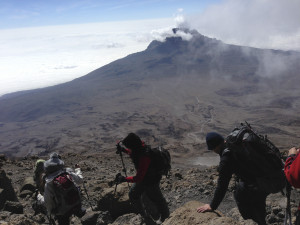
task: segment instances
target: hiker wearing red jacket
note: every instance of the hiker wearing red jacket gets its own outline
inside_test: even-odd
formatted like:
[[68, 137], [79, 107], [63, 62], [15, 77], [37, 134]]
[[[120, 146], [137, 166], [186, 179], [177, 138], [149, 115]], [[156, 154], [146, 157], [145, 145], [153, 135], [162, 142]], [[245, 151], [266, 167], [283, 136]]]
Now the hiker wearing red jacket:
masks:
[[[288, 156], [286, 160], [284, 170], [286, 177], [288, 181], [292, 186], [296, 188], [300, 188], [300, 158], [299, 153], [300, 149], [294, 147], [289, 150]], [[300, 202], [299, 204], [296, 219], [295, 225], [300, 225]]]
[[136, 176], [131, 176], [125, 177], [120, 175], [116, 178], [118, 183], [126, 182], [133, 183], [130, 190], [129, 195], [130, 200], [135, 204], [143, 216], [147, 216], [143, 210], [140, 200], [141, 196], [145, 193], [149, 198], [156, 206], [161, 215], [160, 221], [163, 222], [169, 215], [169, 209], [166, 201], [161, 191], [159, 186], [162, 176], [157, 170], [154, 164], [151, 159], [149, 152], [150, 146], [145, 145], [143, 141], [134, 133], [130, 133], [121, 143], [127, 148], [121, 147], [120, 142], [117, 146], [117, 153], [124, 152], [128, 154], [132, 160], [136, 170]]

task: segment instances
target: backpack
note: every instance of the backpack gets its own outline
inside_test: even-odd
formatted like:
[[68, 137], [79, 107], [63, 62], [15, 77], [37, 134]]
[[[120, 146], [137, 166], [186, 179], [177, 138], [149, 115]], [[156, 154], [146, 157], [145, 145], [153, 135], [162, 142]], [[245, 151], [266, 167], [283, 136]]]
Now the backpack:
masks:
[[57, 205], [56, 209], [59, 211], [68, 211], [74, 208], [80, 204], [81, 204], [80, 192], [78, 187], [75, 184], [72, 177], [69, 173], [65, 172], [64, 172], [53, 179], [53, 183], [56, 197], [56, 201]]
[[255, 181], [258, 188], [262, 191], [269, 193], [276, 193], [280, 191], [285, 187], [286, 183], [284, 172], [283, 170], [284, 166], [279, 149], [265, 136], [256, 133], [246, 121], [245, 125], [242, 123], [240, 128], [235, 128], [229, 135], [226, 139], [226, 146], [231, 152], [238, 163], [240, 167], [241, 171], [246, 171]]
[[169, 174], [169, 172], [171, 169], [171, 157], [169, 151], [159, 146], [160, 147], [152, 148], [150, 150], [150, 156], [153, 161], [154, 166], [156, 170], [160, 175], [165, 175], [167, 178]]

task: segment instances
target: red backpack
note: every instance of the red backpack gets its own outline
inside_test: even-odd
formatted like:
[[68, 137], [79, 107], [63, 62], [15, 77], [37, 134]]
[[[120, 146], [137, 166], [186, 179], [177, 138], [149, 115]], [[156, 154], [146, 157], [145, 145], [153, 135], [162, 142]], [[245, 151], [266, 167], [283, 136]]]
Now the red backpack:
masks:
[[57, 203], [57, 209], [61, 208], [61, 207], [65, 209], [71, 209], [79, 205], [81, 201], [80, 197], [80, 193], [79, 189], [75, 184], [73, 180], [71, 175], [66, 172], [64, 172], [53, 179], [53, 182], [55, 190]]

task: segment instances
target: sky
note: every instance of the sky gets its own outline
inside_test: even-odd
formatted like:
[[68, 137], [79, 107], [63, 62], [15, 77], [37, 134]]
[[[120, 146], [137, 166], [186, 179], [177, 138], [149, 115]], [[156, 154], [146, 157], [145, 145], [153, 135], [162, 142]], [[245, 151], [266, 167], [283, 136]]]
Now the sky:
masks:
[[194, 29], [206, 36], [216, 38], [226, 43], [262, 48], [268, 48], [300, 51], [300, 0], [171, 0], [40, 0], [0, 0], [0, 96], [12, 92], [49, 86], [69, 81], [86, 74], [108, 63], [133, 53], [145, 50], [152, 40], [163, 40], [170, 32], [173, 27], [182, 27]]

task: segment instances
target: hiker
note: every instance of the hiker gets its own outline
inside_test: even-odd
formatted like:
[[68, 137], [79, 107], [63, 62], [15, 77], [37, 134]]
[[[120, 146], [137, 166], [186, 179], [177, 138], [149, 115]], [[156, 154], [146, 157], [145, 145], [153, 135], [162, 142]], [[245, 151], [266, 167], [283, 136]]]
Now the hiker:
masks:
[[42, 193], [44, 192], [45, 178], [44, 164], [45, 160], [42, 159], [38, 159], [36, 162], [34, 172], [34, 178], [33, 176], [36, 186], [37, 190]]
[[44, 190], [44, 197], [40, 193], [38, 196], [38, 200], [42, 203], [44, 203], [51, 218], [51, 215], [55, 215], [59, 225], [68, 225], [70, 222], [70, 218], [73, 214], [81, 218], [85, 214], [85, 210], [82, 208], [80, 194], [79, 189], [76, 184], [81, 183], [83, 178], [82, 175], [81, 170], [76, 163], [75, 169], [75, 173], [71, 168], [64, 168], [64, 163], [61, 158], [57, 153], [53, 153], [50, 155], [50, 159], [44, 162], [44, 167], [46, 175], [46, 182]]
[[244, 219], [251, 219], [260, 225], [265, 225], [266, 223], [265, 219], [266, 213], [266, 201], [267, 193], [258, 189], [255, 184], [254, 179], [245, 170], [242, 174], [242, 169], [240, 168], [238, 163], [231, 153], [230, 149], [226, 148], [225, 142], [223, 137], [219, 134], [215, 132], [211, 132], [207, 134], [206, 139], [208, 150], [211, 150], [220, 155], [219, 172], [219, 176], [216, 189], [212, 200], [210, 204], [206, 204], [196, 209], [198, 213], [201, 213], [216, 210], [225, 196], [230, 180], [233, 174], [235, 174], [241, 179], [237, 185], [234, 195], [239, 211]]
[[121, 142], [126, 148], [122, 147], [119, 142], [117, 146], [117, 153], [119, 154], [122, 152], [128, 153], [131, 158], [137, 172], [135, 176], [123, 177], [125, 176], [120, 175], [116, 178], [118, 183], [126, 182], [133, 183], [130, 189], [129, 193], [129, 197], [132, 203], [136, 205], [140, 212], [144, 217], [147, 217], [142, 209], [141, 201], [141, 197], [144, 192], [149, 198], [156, 206], [158, 211], [161, 215], [160, 220], [162, 222], [169, 217], [169, 209], [166, 201], [161, 191], [159, 186], [162, 175], [157, 171], [153, 162], [154, 162], [150, 156], [149, 152], [152, 148], [149, 146], [144, 144], [144, 143], [137, 135], [133, 133], [129, 133], [127, 137]]
[[[300, 175], [299, 177], [300, 169], [300, 158], [299, 153], [300, 149], [295, 147], [294, 147], [289, 150], [287, 159], [286, 160], [284, 170], [286, 177], [286, 178], [291, 185], [296, 188], [300, 188]], [[295, 225], [300, 225], [300, 204], [299, 202], [298, 210], [296, 216], [296, 220]]]

